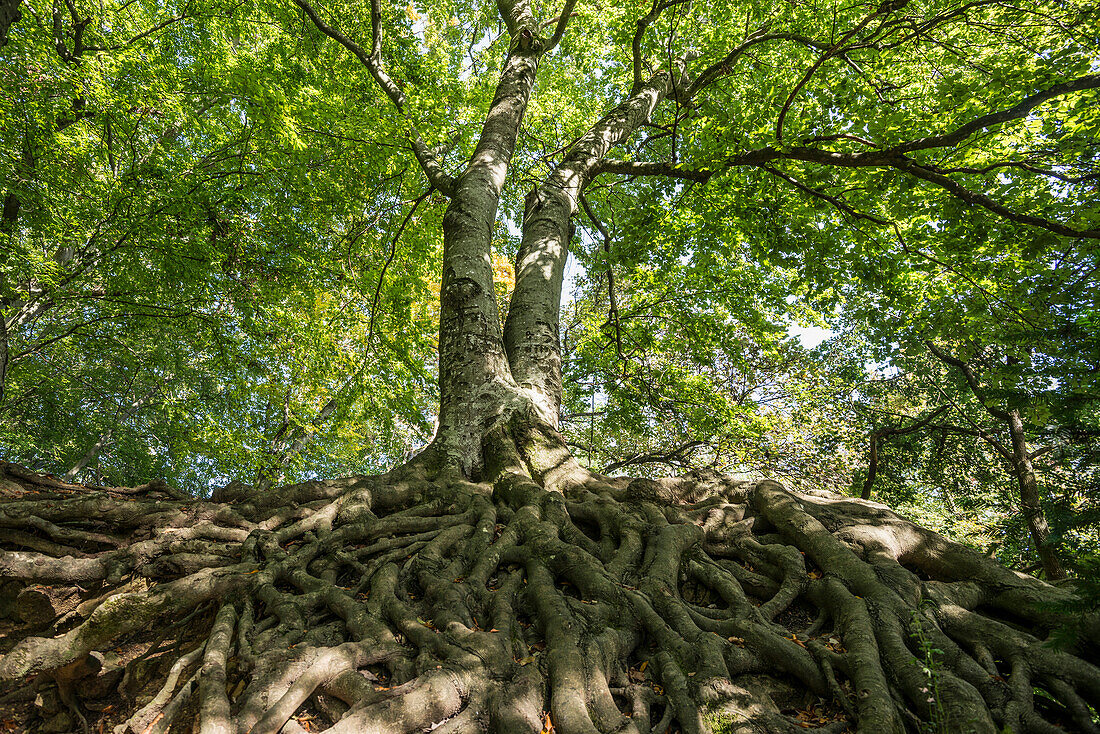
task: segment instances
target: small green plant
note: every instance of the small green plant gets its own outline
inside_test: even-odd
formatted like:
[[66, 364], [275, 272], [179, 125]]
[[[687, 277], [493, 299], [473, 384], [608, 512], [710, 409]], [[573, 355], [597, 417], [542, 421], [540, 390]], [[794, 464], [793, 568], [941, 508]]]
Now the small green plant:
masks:
[[711, 711], [704, 714], [704, 721], [708, 731], [712, 734], [729, 734], [735, 719], [727, 713]]
[[925, 631], [919, 611], [913, 610], [911, 617], [911, 636], [917, 644], [919, 655], [916, 660], [926, 679], [925, 685], [920, 688], [920, 692], [925, 695], [930, 714], [930, 720], [922, 726], [922, 731], [928, 734], [950, 734], [946, 712], [943, 706], [940, 693], [941, 664], [936, 656], [943, 656], [943, 651], [936, 647]]

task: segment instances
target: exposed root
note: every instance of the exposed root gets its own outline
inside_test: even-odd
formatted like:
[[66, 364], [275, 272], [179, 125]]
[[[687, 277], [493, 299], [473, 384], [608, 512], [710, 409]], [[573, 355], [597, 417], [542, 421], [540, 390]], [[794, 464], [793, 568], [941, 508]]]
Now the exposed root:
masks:
[[[423, 458], [384, 476], [309, 483], [253, 495], [241, 486], [227, 488], [215, 502], [182, 497], [160, 484], [129, 490], [75, 487], [5, 465], [0, 483], [0, 574], [27, 592], [21, 629], [3, 640], [0, 675], [12, 693], [56, 683], [78, 706], [111, 692], [91, 685], [103, 672], [87, 662], [126, 640], [147, 639], [146, 650], [119, 663], [128, 670], [117, 686], [137, 686], [139, 665], [160, 671], [146, 678], [144, 701], [116, 732], [162, 732], [185, 716], [194, 716], [201, 734], [379, 731], [604, 733], [844, 731], [905, 732], [927, 727], [954, 732], [1098, 731], [1100, 624], [1088, 618], [1074, 649], [1058, 650], [1044, 642], [1062, 621], [1048, 603], [1071, 593], [1014, 572], [895, 516], [883, 505], [831, 495], [794, 494], [773, 481], [750, 485], [722, 477], [697, 475], [662, 481], [609, 479], [580, 470], [546, 430], [515, 422], [498, 426], [486, 436], [486, 481], [473, 483]], [[161, 644], [182, 637], [184, 627], [197, 635], [182, 650]]]

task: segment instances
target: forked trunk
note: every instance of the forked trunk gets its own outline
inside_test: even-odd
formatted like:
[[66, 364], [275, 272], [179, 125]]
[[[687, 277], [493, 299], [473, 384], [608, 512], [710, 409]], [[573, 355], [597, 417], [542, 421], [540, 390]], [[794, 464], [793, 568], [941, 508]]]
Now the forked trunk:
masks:
[[[384, 475], [350, 477], [258, 491], [236, 483], [207, 498], [187, 497], [161, 482], [131, 489], [76, 486], [0, 462], [0, 601], [6, 630], [0, 638], [0, 697], [38, 727], [143, 734], [197, 726], [200, 734], [491, 732], [498, 734], [635, 734], [822, 731], [901, 732], [1100, 731], [1093, 718], [1100, 702], [1100, 626], [1095, 616], [1065, 614], [1077, 600], [1070, 592], [1017, 573], [892, 514], [882, 505], [823, 493], [796, 494], [769, 480], [754, 484], [706, 473], [661, 480], [602, 477], [578, 466], [556, 429], [562, 382], [556, 330], [562, 275], [579, 194], [610, 149], [643, 123], [677, 80], [660, 71], [583, 135], [529, 201], [507, 327], [502, 334], [490, 267], [490, 245], [501, 191], [543, 48], [527, 3], [500, 1], [512, 47], [474, 155], [452, 188], [444, 225], [440, 341], [440, 425], [431, 448]], [[1064, 650], [1045, 644], [1046, 637], [1072, 623], [1079, 637]], [[386, 79], [376, 57], [359, 50], [377, 78]]]

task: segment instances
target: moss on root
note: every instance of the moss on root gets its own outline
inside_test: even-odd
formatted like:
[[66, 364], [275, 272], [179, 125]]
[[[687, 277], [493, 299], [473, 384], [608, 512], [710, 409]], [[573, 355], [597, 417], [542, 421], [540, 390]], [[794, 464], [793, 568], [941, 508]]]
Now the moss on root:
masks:
[[[428, 454], [386, 475], [309, 483], [254, 494], [237, 485], [219, 501], [184, 498], [157, 484], [131, 490], [77, 487], [4, 466], [0, 525], [33, 535], [38, 551], [7, 540], [0, 551], [0, 569], [11, 583], [74, 587], [78, 604], [4, 635], [0, 672], [10, 696], [56, 688], [93, 727], [102, 698], [132, 687], [138, 666], [159, 661], [143, 697], [126, 711], [128, 731], [192, 719], [200, 732], [359, 731], [528, 732], [656, 732], [923, 731], [1099, 731], [1100, 671], [1095, 666], [1100, 636], [1095, 619], [1075, 619], [1083, 632], [1073, 649], [1055, 649], [1044, 642], [1063, 621], [1044, 603], [1071, 593], [1016, 573], [895, 516], [883, 505], [831, 495], [796, 494], [771, 481], [751, 484], [703, 474], [657, 481], [601, 477], [580, 469], [545, 429], [515, 422], [492, 429], [485, 441], [485, 476], [472, 482]], [[161, 632], [140, 657], [114, 666], [133, 670], [97, 689], [103, 670], [79, 662]], [[66, 544], [81, 563], [57, 563], [47, 543]], [[929, 702], [929, 655], [936, 666], [935, 700]]]

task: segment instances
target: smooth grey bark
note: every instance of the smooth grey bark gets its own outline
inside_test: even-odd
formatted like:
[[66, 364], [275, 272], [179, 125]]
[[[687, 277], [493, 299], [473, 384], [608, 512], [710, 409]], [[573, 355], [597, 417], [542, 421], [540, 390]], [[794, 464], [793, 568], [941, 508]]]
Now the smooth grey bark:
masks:
[[[562, 391], [559, 319], [562, 281], [573, 229], [569, 219], [579, 211], [581, 193], [594, 175], [607, 153], [650, 119], [657, 106], [673, 89], [678, 80], [666, 69], [655, 74], [624, 101], [599, 120], [570, 148], [563, 161], [528, 198], [523, 221], [521, 242], [516, 261], [516, 279], [504, 331], [504, 341], [512, 376], [540, 411], [541, 417], [557, 428]], [[675, 72], [679, 78], [684, 74], [681, 62]]]
[[517, 45], [506, 61], [497, 89], [469, 166], [458, 179], [443, 219], [444, 246], [441, 297], [439, 352], [440, 415], [437, 440], [467, 473], [474, 474], [480, 462], [481, 437], [487, 427], [486, 422], [500, 413], [515, 384], [509, 372], [500, 327], [500, 318], [494, 290], [490, 253], [499, 200], [526, 107], [535, 81], [539, 52], [530, 42], [522, 49]]

